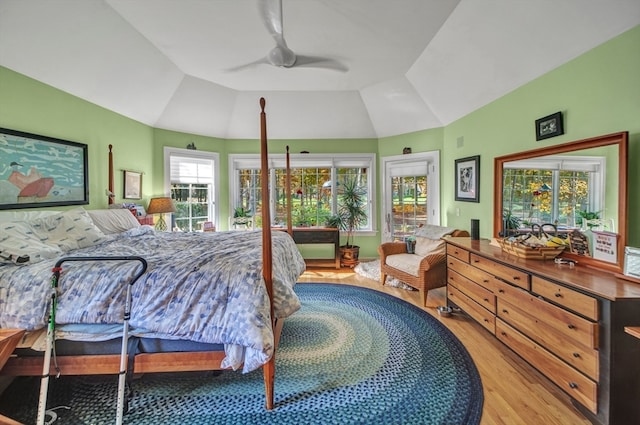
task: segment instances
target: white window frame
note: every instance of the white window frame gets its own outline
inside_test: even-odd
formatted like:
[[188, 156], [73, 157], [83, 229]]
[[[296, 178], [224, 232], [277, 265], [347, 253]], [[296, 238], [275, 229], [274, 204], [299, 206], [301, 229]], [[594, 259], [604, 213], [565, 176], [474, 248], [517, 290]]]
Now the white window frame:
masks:
[[[376, 154], [370, 153], [357, 153], [355, 154], [290, 154], [290, 168], [366, 168], [370, 171], [367, 180], [367, 187], [369, 203], [368, 228], [356, 231], [358, 235], [377, 235], [376, 194], [377, 183], [376, 176]], [[238, 169], [261, 169], [260, 154], [229, 154], [229, 216], [233, 217], [233, 207], [239, 203], [239, 178]], [[274, 168], [286, 169], [286, 154], [270, 154], [268, 162], [271, 172], [269, 173], [271, 182], [274, 181], [275, 173]], [[270, 199], [271, 217], [274, 217], [273, 193]], [[270, 187], [273, 192], [275, 186], [270, 183]], [[335, 178], [333, 170], [331, 178]]]
[[[539, 169], [557, 171], [577, 171], [590, 172], [589, 191], [589, 207], [591, 211], [604, 211], [605, 207], [605, 195], [606, 157], [600, 156], [579, 156], [557, 155], [552, 155], [539, 158], [533, 158], [503, 163], [503, 169], [529, 169], [534, 170]], [[553, 200], [557, 212], [557, 200]], [[557, 192], [554, 190], [554, 199]], [[553, 176], [557, 178], [557, 173]], [[554, 189], [558, 186], [556, 183]]]
[[[390, 156], [382, 158], [382, 191], [381, 195], [382, 203], [382, 217], [388, 217], [391, 213], [390, 209], [391, 203], [391, 177], [408, 176], [418, 175], [426, 170], [427, 180], [427, 223], [435, 225], [440, 225], [440, 151], [430, 151], [419, 153], [407, 154]], [[391, 240], [391, 232], [383, 219], [382, 228], [382, 241], [386, 242]]]
[[213, 181], [212, 190], [209, 207], [209, 214], [218, 229], [220, 224], [219, 217], [219, 202], [220, 168], [220, 154], [216, 152], [211, 152], [169, 147], [164, 147], [164, 196], [170, 196], [171, 181], [170, 180], [170, 159], [171, 155], [176, 155], [184, 157], [189, 157], [212, 160], [214, 165], [213, 172]]

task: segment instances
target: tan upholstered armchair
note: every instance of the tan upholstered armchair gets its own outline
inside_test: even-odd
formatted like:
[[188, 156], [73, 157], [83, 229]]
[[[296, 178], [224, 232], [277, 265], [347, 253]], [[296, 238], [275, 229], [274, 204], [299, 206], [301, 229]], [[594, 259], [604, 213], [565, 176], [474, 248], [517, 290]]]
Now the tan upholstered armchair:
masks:
[[432, 225], [428, 225], [416, 232], [415, 254], [408, 254], [405, 242], [390, 242], [381, 244], [378, 249], [381, 265], [381, 282], [384, 286], [387, 276], [392, 276], [420, 291], [422, 296], [422, 304], [426, 306], [427, 294], [430, 289], [446, 286], [446, 254], [445, 241], [441, 238], [445, 236], [468, 237], [469, 233], [464, 230], [458, 230]]

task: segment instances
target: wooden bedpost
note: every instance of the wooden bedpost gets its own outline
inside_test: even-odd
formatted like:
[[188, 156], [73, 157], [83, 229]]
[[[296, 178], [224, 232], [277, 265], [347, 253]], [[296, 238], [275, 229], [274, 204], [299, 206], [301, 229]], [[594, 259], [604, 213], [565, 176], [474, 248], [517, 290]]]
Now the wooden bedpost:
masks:
[[114, 182], [113, 167], [113, 163], [112, 144], [107, 145], [109, 149], [108, 160], [108, 204], [114, 204]]
[[286, 194], [287, 210], [286, 208], [287, 216], [287, 231], [289, 235], [293, 237], [292, 223], [291, 208], [291, 189], [290, 162], [289, 147], [287, 144], [286, 149], [286, 169], [285, 180], [286, 184], [285, 185]]
[[261, 109], [260, 118], [261, 142], [261, 163], [262, 219], [263, 275], [270, 302], [272, 328], [274, 331], [274, 353], [269, 361], [263, 365], [263, 371], [265, 387], [266, 407], [269, 411], [274, 408], [275, 350], [275, 323], [273, 303], [273, 284], [272, 261], [272, 244], [269, 189], [269, 169], [265, 106], [265, 99], [260, 97], [260, 105]]

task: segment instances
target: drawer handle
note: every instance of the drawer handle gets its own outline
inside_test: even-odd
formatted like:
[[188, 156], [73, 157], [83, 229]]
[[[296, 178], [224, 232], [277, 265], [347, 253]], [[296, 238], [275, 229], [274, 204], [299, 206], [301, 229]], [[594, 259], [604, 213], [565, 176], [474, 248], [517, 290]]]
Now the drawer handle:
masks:
[[514, 275], [513, 280], [517, 280], [516, 281], [521, 279], [519, 278], [521, 277], [515, 276]]
[[497, 292], [501, 293], [505, 293], [506, 292], [502, 289], [498, 289], [500, 290]]
[[474, 263], [478, 263], [481, 261], [477, 259], [476, 260], [475, 258]]
[[506, 332], [502, 331], [501, 334], [501, 336], [507, 336]]
[[501, 311], [506, 314], [508, 314], [508, 310], [504, 309]]
[[488, 298], [484, 298], [484, 302], [489, 302], [489, 299]]
[[578, 384], [573, 382], [570, 382], [569, 385], [569, 387], [573, 389], [577, 389], [578, 388]]
[[560, 298], [564, 296], [560, 293], [555, 293], [555, 297]]
[[483, 280], [483, 283], [488, 283], [489, 281], [490, 280], [487, 279]]
[[580, 358], [580, 354], [576, 352], [574, 352], [573, 355], [575, 358]]
[[488, 323], [489, 321], [489, 320], [485, 318], [484, 321], [484, 322]]
[[568, 328], [571, 329], [575, 329], [576, 327], [576, 326], [572, 324], [568, 324]]

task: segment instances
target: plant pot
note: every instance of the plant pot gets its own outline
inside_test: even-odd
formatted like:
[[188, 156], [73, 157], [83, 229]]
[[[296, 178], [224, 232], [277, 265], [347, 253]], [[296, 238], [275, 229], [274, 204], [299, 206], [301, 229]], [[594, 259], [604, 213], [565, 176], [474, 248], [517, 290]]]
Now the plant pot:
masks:
[[359, 255], [359, 246], [340, 246], [341, 263], [341, 267], [346, 267], [353, 268], [359, 263], [358, 259]]

